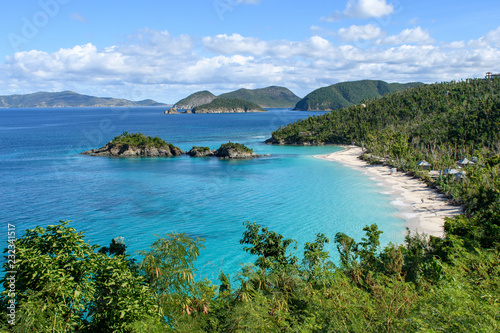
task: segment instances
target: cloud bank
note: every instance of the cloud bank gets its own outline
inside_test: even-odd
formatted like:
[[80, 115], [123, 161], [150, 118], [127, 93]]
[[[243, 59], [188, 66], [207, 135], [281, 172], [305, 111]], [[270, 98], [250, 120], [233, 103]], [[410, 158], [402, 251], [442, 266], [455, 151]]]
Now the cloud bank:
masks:
[[[172, 103], [193, 92], [207, 89], [217, 94], [243, 87], [254, 88], [275, 85], [286, 86], [301, 97], [319, 87], [342, 81], [364, 79], [379, 79], [391, 82], [404, 82], [415, 81], [432, 82], [481, 76], [488, 71], [494, 71], [500, 60], [500, 27], [488, 32], [478, 39], [466, 41], [460, 40], [449, 43], [437, 43], [428, 32], [420, 27], [406, 29], [395, 35], [388, 35], [378, 27], [369, 24], [339, 29], [331, 40], [316, 35], [303, 40], [266, 40], [238, 34], [222, 34], [197, 38], [186, 35], [175, 36], [166, 31], [144, 29], [129, 37], [120, 45], [98, 48], [90, 43], [50, 52], [35, 50], [19, 52], [7, 57], [0, 65], [0, 84], [3, 88], [2, 94], [68, 90], [100, 96], [112, 96], [137, 100], [149, 98]], [[351, 1], [353, 6], [347, 8], [349, 13], [361, 13], [356, 6], [380, 15], [389, 11], [385, 1]]]

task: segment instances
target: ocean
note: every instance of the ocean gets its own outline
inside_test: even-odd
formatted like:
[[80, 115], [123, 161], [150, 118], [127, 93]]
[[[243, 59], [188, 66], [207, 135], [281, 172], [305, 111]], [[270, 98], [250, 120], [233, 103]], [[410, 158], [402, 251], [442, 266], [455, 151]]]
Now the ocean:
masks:
[[[375, 222], [383, 232], [381, 239], [382, 245], [404, 242], [405, 222], [393, 215], [398, 211], [390, 203], [392, 199], [367, 175], [334, 162], [317, 159], [314, 155], [334, 152], [342, 148], [334, 146], [307, 147], [266, 145], [264, 141], [280, 126], [321, 113], [300, 112], [287, 109], [271, 109], [265, 113], [231, 114], [189, 114], [163, 115], [164, 108], [155, 107], [121, 108], [58, 108], [0, 109], [0, 217], [3, 239], [7, 242], [7, 223], [15, 225], [17, 237], [22, 237], [25, 229], [55, 224], [60, 220], [71, 220], [70, 226], [85, 232], [86, 240], [92, 244], [109, 245], [112, 238], [123, 237], [130, 255], [139, 258], [135, 251], [144, 250], [158, 237], [172, 231], [206, 239], [197, 264], [197, 278], [208, 278], [214, 281], [221, 270], [233, 277], [243, 263], [253, 262], [255, 258], [244, 252], [240, 243], [245, 221], [255, 222], [297, 241], [296, 255], [300, 257], [305, 243], [314, 241], [316, 233], [324, 233], [330, 240], [328, 247], [333, 261], [338, 261], [338, 254], [333, 240], [336, 232], [343, 232], [359, 241], [364, 234], [361, 228]], [[194, 145], [216, 149], [221, 144], [230, 141], [245, 144], [257, 153], [271, 156], [241, 161], [183, 156], [171, 158], [110, 158], [79, 155], [82, 151], [100, 147], [124, 131], [141, 133], [159, 137], [187, 151]]]

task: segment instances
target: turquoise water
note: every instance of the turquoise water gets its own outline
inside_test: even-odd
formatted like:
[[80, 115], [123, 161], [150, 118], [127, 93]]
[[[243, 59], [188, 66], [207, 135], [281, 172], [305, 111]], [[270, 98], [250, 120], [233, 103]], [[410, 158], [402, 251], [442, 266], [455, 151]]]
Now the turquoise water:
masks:
[[[87, 239], [93, 244], [108, 245], [112, 238], [120, 236], [125, 238], [130, 253], [144, 249], [155, 240], [155, 236], [175, 231], [205, 238], [205, 247], [198, 261], [199, 277], [215, 278], [222, 268], [227, 274], [237, 272], [240, 263], [252, 261], [239, 244], [244, 228], [243, 221], [257, 222], [298, 241], [297, 255], [301, 254], [304, 242], [313, 241], [316, 233], [323, 232], [331, 239], [340, 231], [358, 239], [363, 235], [362, 227], [376, 222], [383, 231], [382, 243], [402, 242], [404, 235], [404, 221], [394, 216], [396, 209], [390, 205], [391, 197], [379, 193], [381, 189], [363, 173], [312, 156], [340, 150], [335, 146], [313, 147], [266, 146], [263, 142], [278, 127], [310, 115], [306, 112], [298, 112], [285, 109], [271, 109], [268, 113], [240, 114], [163, 115], [161, 108], [93, 108], [88, 109], [14, 109], [0, 110], [0, 191], [2, 234], [6, 240], [7, 223], [15, 224], [18, 236], [27, 228], [52, 224], [60, 220], [72, 220], [72, 226], [85, 232]], [[214, 158], [192, 158], [185, 156], [175, 158], [125, 159], [95, 157], [79, 155], [81, 151], [101, 146], [125, 130], [159, 136], [184, 150], [200, 145], [216, 148], [223, 142], [231, 141], [246, 144], [257, 152], [272, 156], [246, 161], [225, 161]], [[334, 244], [330, 244], [329, 249], [335, 261], [337, 257]]]

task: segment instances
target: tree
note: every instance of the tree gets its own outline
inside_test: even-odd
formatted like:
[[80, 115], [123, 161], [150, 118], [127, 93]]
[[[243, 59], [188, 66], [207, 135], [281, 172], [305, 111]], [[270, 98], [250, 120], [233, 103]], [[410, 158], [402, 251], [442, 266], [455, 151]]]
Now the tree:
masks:
[[263, 269], [285, 268], [287, 266], [295, 264], [298, 260], [294, 255], [287, 255], [288, 246], [297, 242], [291, 239], [286, 239], [281, 235], [273, 231], [270, 231], [265, 227], [261, 229], [259, 224], [247, 222], [243, 223], [246, 227], [246, 231], [243, 233], [243, 237], [240, 241], [241, 244], [251, 245], [243, 249], [251, 254], [259, 256], [255, 263], [259, 267]]
[[[152, 292], [135, 270], [132, 270], [124, 254], [111, 257], [103, 253], [96, 253], [97, 245], [92, 246], [85, 241], [83, 233], [68, 226], [69, 221], [60, 221], [59, 225], [51, 225], [46, 228], [37, 227], [26, 231], [24, 236], [16, 240], [16, 269], [19, 273], [16, 277], [16, 316], [20, 320], [10, 329], [15, 332], [68, 332], [72, 331], [113, 332], [133, 332], [128, 327], [134, 323], [146, 320], [160, 324], [160, 320], [152, 300]], [[8, 275], [4, 275], [3, 280], [4, 289], [2, 301], [4, 304], [7, 300]], [[3, 267], [8, 271], [6, 262]]]

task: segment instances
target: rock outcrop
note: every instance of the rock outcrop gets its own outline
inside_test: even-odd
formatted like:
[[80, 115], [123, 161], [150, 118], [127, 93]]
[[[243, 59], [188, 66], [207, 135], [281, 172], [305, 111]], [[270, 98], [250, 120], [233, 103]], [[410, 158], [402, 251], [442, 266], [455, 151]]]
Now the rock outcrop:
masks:
[[179, 113], [177, 109], [173, 107], [169, 109], [164, 112], [164, 114], [177, 114]]
[[204, 157], [215, 156], [214, 153], [216, 152], [213, 150], [211, 150], [207, 147], [199, 147], [193, 146], [193, 148], [188, 152], [186, 153], [192, 157]]
[[117, 145], [109, 143], [102, 147], [83, 152], [80, 154], [95, 156], [129, 157], [170, 157], [182, 155], [184, 152], [179, 148], [172, 145], [160, 146], [162, 147], [148, 146], [141, 147], [135, 146], [131, 146], [127, 144]]
[[249, 159], [254, 158], [261, 157], [261, 155], [253, 153], [253, 151], [244, 151], [231, 147], [220, 147], [219, 149], [214, 152], [214, 155], [219, 158], [224, 159]]

